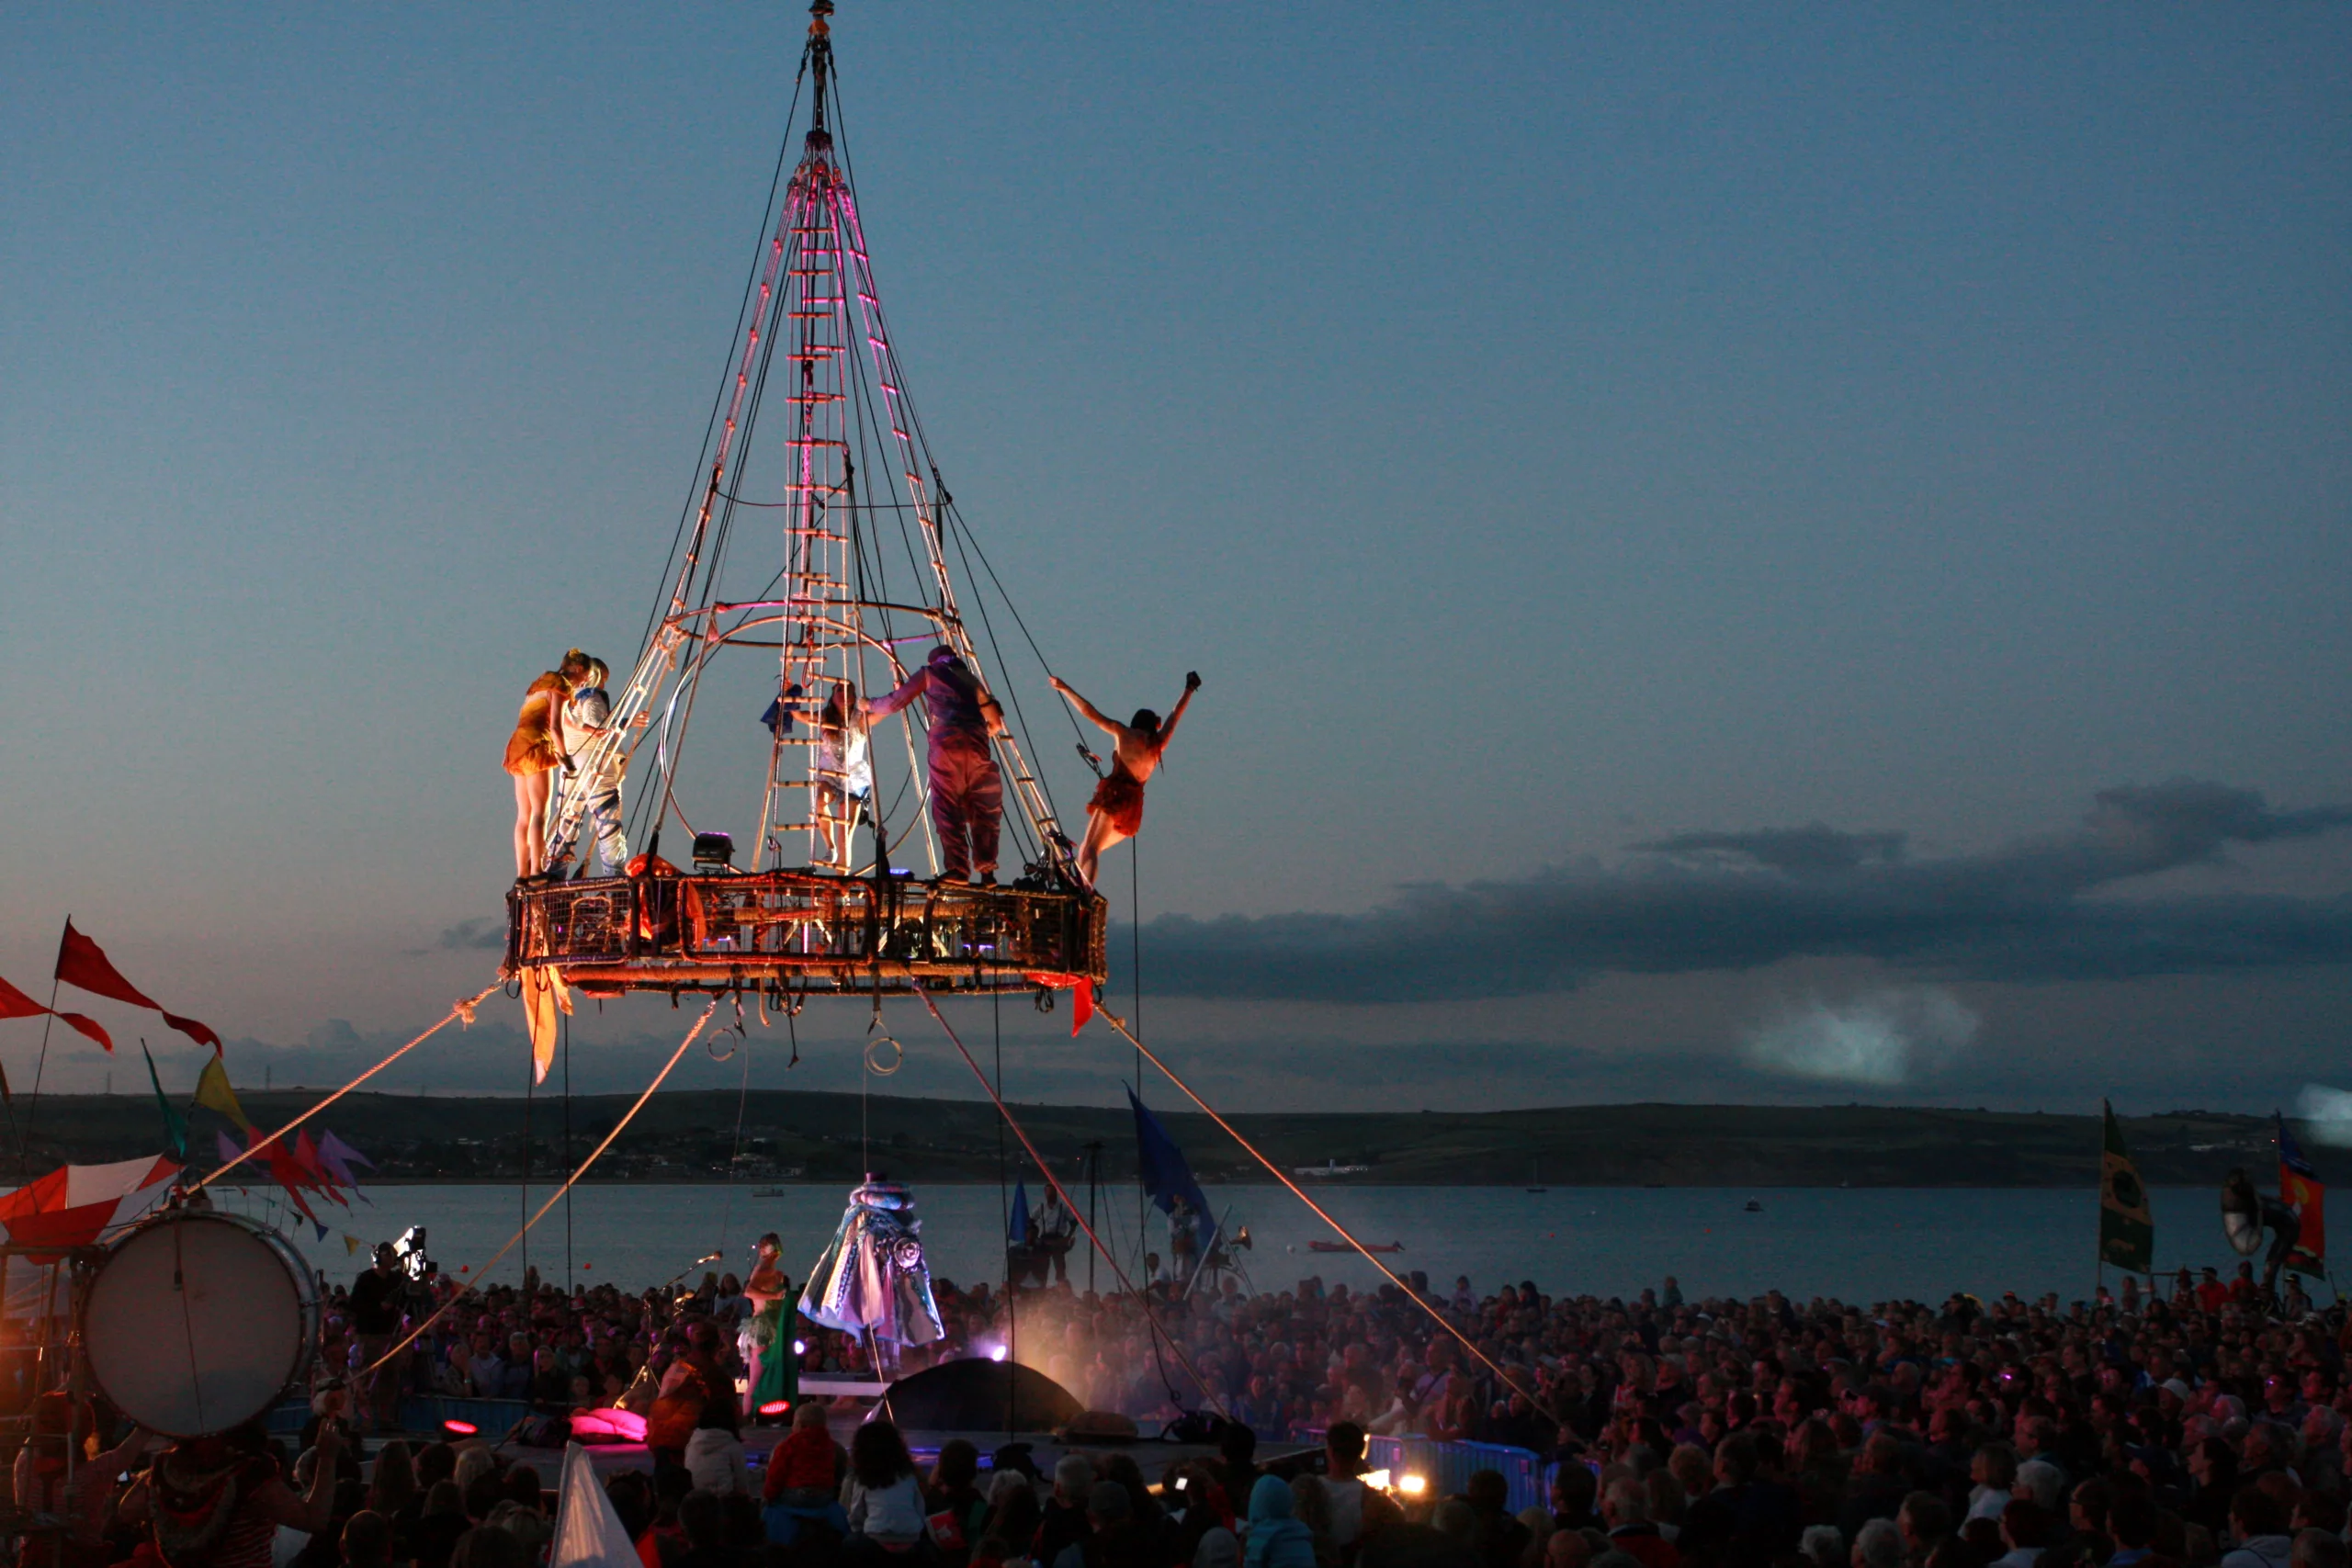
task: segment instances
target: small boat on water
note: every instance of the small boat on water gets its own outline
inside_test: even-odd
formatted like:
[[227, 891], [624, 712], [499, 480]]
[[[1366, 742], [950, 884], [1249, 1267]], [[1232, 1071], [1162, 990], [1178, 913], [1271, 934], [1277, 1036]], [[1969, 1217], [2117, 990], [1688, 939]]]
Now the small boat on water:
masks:
[[[1353, 1253], [1358, 1249], [1345, 1243], [1317, 1239], [1308, 1241], [1308, 1250], [1318, 1253], [1341, 1254]], [[1393, 1241], [1386, 1244], [1365, 1244], [1362, 1250], [1374, 1254], [1390, 1254], [1402, 1252], [1405, 1248], [1401, 1242]]]
[[1745, 1205], [1744, 1212], [1753, 1213], [1763, 1213], [1763, 1207], [1759, 1201], [1755, 1199], [1749, 1199]]

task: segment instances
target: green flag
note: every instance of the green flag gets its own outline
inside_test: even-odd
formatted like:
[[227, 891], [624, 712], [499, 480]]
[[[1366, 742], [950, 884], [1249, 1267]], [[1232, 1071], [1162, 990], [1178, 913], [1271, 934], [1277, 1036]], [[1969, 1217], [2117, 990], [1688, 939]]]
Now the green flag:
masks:
[[2124, 1145], [2119, 1122], [2109, 1104], [2103, 1100], [2104, 1145], [2101, 1162], [2099, 1256], [2100, 1261], [2136, 1273], [2152, 1273], [2154, 1230], [2148, 1195]]
[[171, 1102], [161, 1088], [155, 1066], [143, 1037], [141, 1042], [157, 1103], [164, 1122], [168, 1139], [175, 1156], [183, 1160], [187, 1158], [187, 1128], [185, 1117]]

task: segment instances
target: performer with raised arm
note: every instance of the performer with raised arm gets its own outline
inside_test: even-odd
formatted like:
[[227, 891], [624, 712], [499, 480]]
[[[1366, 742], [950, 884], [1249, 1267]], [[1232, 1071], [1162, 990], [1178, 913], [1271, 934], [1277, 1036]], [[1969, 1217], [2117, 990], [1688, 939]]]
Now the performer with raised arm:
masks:
[[993, 883], [998, 863], [1002, 791], [1001, 772], [991, 751], [991, 737], [1003, 732], [1001, 712], [976, 674], [951, 646], [933, 648], [924, 666], [887, 696], [860, 703], [859, 711], [868, 719], [895, 714], [920, 697], [928, 698], [928, 781], [932, 818], [938, 834], [945, 880]]
[[1087, 719], [1114, 738], [1114, 764], [1089, 801], [1087, 831], [1077, 859], [1080, 874], [1090, 887], [1094, 885], [1102, 852], [1138, 834], [1142, 821], [1145, 784], [1159, 765], [1165, 750], [1201, 681], [1197, 672], [1187, 672], [1182, 697], [1164, 720], [1151, 709], [1138, 709], [1125, 725], [1109, 718], [1058, 677], [1048, 677], [1054, 689], [1075, 705]]

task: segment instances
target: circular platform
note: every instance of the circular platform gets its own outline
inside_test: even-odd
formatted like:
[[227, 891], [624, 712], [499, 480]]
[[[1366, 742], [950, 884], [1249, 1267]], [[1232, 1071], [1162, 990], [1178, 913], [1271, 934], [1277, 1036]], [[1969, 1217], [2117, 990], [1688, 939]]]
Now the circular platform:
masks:
[[1106, 978], [1107, 904], [1098, 896], [1070, 891], [778, 871], [650, 874], [517, 886], [510, 894], [506, 971], [553, 966], [572, 987], [592, 997], [639, 991], [753, 991], [788, 995], [930, 991], [1025, 992]]

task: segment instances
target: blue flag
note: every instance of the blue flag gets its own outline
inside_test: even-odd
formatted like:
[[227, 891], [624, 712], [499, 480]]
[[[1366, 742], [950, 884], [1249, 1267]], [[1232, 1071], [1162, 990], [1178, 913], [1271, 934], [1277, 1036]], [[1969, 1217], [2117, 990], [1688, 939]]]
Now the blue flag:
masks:
[[1025, 1180], [1018, 1180], [1012, 1194], [1008, 1222], [1007, 1239], [1009, 1246], [1025, 1246], [1030, 1239], [1029, 1208], [1025, 1190]]
[[1130, 1089], [1125, 1091], [1136, 1116], [1140, 1180], [1153, 1205], [1172, 1216], [1176, 1201], [1182, 1199], [1195, 1217], [1200, 1254], [1204, 1258], [1213, 1247], [1216, 1228], [1214, 1214], [1182, 1151], [1160, 1122]]

